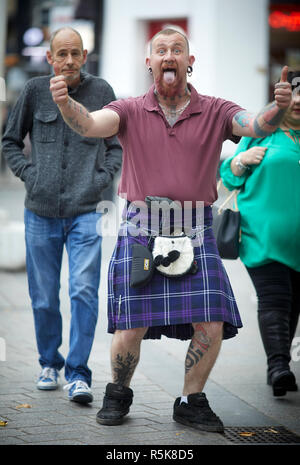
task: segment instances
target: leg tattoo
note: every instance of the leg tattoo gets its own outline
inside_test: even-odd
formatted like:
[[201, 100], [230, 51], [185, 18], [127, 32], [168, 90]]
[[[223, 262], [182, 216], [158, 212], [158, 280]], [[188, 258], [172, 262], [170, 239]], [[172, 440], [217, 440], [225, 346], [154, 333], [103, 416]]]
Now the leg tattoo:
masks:
[[124, 358], [121, 354], [117, 354], [115, 360], [112, 361], [112, 367], [114, 382], [121, 385], [125, 386], [129, 386], [130, 381], [136, 367], [138, 363], [138, 358], [133, 353], [128, 352], [124, 360]]
[[208, 337], [207, 333], [201, 324], [197, 324], [195, 327], [194, 334], [188, 349], [185, 361], [185, 372], [186, 374], [190, 371], [192, 367], [196, 365], [205, 354], [208, 350], [211, 344], [210, 338]]

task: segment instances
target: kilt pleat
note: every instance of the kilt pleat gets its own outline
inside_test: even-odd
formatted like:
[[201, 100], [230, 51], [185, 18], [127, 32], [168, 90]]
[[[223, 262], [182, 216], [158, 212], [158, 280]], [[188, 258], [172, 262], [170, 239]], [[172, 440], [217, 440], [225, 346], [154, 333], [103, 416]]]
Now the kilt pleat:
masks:
[[242, 324], [229, 279], [218, 252], [215, 239], [212, 230], [212, 220], [211, 207], [204, 207], [204, 227], [197, 232], [196, 244], [194, 248], [195, 256], [198, 266], [197, 274], [187, 274], [179, 278], [168, 278], [155, 271], [150, 283], [140, 288], [130, 288], [131, 252], [132, 245], [136, 243], [147, 245], [149, 241], [149, 236], [142, 234], [137, 236], [130, 233], [130, 222], [133, 213], [126, 207], [115, 247], [110, 261], [108, 273], [108, 332], [113, 333], [117, 330], [122, 330], [141, 327], [148, 327], [144, 339], [160, 339], [162, 335], [183, 340], [190, 339], [193, 334], [193, 328], [191, 323], [220, 321], [224, 321], [223, 338], [227, 339], [235, 336]]

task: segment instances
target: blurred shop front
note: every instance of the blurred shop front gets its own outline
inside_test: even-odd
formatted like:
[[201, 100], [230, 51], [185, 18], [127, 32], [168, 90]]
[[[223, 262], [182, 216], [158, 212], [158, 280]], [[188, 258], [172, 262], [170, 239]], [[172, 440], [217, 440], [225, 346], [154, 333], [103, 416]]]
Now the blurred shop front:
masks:
[[[0, 132], [5, 130], [5, 123], [10, 110], [24, 86], [25, 82], [32, 77], [50, 74], [52, 70], [46, 59], [46, 52], [49, 48], [49, 40], [52, 32], [63, 26], [70, 26], [79, 31], [83, 38], [84, 46], [88, 51], [89, 55], [85, 68], [87, 72], [98, 75], [101, 67], [99, 50], [102, 33], [103, 0], [0, 0], [0, 14], [5, 13], [6, 18], [2, 18], [2, 22], [6, 20], [6, 47], [3, 52], [4, 58], [1, 70], [1, 77], [5, 77], [6, 95], [5, 104], [1, 103]], [[0, 153], [0, 170], [5, 170], [5, 164]]]
[[[260, 95], [255, 103], [272, 98], [273, 86], [280, 74], [280, 69], [284, 63], [292, 67], [300, 67], [300, 4], [295, 0], [226, 0], [176, 0], [161, 2], [161, 0], [131, 0], [127, 3], [122, 0], [1, 0], [1, 5], [6, 3], [7, 28], [5, 58], [1, 76], [5, 77], [7, 94], [6, 99], [8, 105], [14, 101], [28, 79], [37, 75], [49, 74], [51, 69], [45, 58], [45, 53], [49, 45], [49, 39], [52, 32], [62, 26], [69, 25], [77, 29], [82, 34], [89, 56], [86, 66], [88, 72], [107, 78], [119, 96], [136, 95], [143, 92], [148, 88], [149, 76], [141, 73], [144, 62], [145, 46], [147, 42], [160, 28], [169, 23], [177, 25], [187, 33], [196, 54], [194, 78], [200, 92], [217, 94], [219, 92], [222, 96], [238, 100], [243, 106], [253, 102], [253, 97], [247, 99], [244, 91], [246, 72], [249, 80], [261, 88]], [[232, 82], [230, 67], [235, 64], [235, 77], [244, 83], [240, 86]], [[120, 79], [120, 64], [122, 69], [122, 79]], [[248, 62], [247, 72], [244, 65]], [[237, 91], [235, 96], [231, 90]]]
[[67, 25], [75, 28], [81, 33], [84, 39], [84, 46], [88, 49], [89, 57], [86, 69], [89, 73], [98, 74], [99, 66], [99, 40], [102, 28], [102, 10], [103, 4], [102, 0], [10, 0], [8, 3], [7, 46], [5, 62], [6, 74], [6, 80], [8, 91], [13, 93], [21, 90], [25, 81], [34, 76], [48, 74], [52, 71], [45, 58], [46, 51], [49, 47], [49, 40], [52, 32], [59, 28]]
[[[5, 77], [6, 91], [6, 102], [1, 102], [0, 127], [5, 126], [7, 115], [27, 80], [34, 76], [50, 74], [51, 68], [46, 61], [45, 53], [49, 46], [49, 39], [52, 32], [60, 27], [67, 25], [74, 27], [82, 34], [84, 45], [89, 54], [85, 70], [106, 79], [112, 86], [118, 98], [139, 95], [146, 92], [152, 82], [145, 65], [146, 50], [150, 39], [159, 29], [169, 24], [176, 25], [187, 33], [190, 43], [191, 53], [196, 56], [193, 74], [190, 81], [200, 93], [226, 98], [235, 102], [254, 113], [273, 98], [273, 86], [280, 76], [282, 66], [286, 64], [294, 68], [300, 68], [300, 6], [298, 0], [163, 0], [131, 0], [127, 2], [123, 0], [0, 0], [0, 33], [4, 38], [0, 43], [0, 79]], [[230, 155], [233, 144], [228, 140], [224, 145], [224, 156]], [[6, 45], [4, 28], [6, 26]], [[1, 51], [1, 45], [6, 49]]]
[[269, 47], [270, 51], [269, 74], [269, 100], [273, 100], [273, 87], [275, 83], [280, 75], [280, 70], [283, 64], [287, 65], [292, 69], [296, 70], [300, 69], [300, 6], [299, 2], [292, 3], [291, 1], [275, 0], [270, 0], [269, 17]]

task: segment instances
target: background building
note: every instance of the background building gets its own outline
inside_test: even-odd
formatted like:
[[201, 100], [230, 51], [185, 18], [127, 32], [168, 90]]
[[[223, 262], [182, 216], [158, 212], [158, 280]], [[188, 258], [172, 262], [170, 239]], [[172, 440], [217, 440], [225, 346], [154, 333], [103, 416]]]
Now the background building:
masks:
[[[0, 44], [0, 77], [5, 77], [6, 89], [6, 103], [0, 103], [2, 122], [0, 126], [4, 125], [8, 112], [27, 80], [32, 76], [51, 73], [51, 69], [45, 58], [51, 32], [64, 25], [71, 25], [82, 33], [85, 47], [90, 51], [86, 70], [102, 77], [112, 85], [118, 97], [136, 96], [145, 92], [152, 82], [145, 65], [148, 40], [160, 29], [167, 24], [177, 25], [186, 31], [191, 43], [191, 53], [196, 56], [193, 75], [190, 80], [200, 93], [217, 96], [232, 100], [252, 112], [256, 112], [272, 98], [274, 84], [280, 76], [280, 70], [284, 64], [295, 67], [300, 67], [300, 4], [281, 0], [127, 0], [0, 0]], [[229, 155], [234, 149], [234, 143], [225, 142], [222, 157]]]

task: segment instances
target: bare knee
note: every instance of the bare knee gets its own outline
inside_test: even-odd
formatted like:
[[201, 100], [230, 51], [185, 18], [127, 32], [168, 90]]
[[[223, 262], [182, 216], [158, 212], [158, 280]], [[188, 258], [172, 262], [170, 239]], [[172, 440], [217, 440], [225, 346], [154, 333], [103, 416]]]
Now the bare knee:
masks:
[[200, 333], [210, 338], [211, 339], [215, 339], [215, 338], [219, 339], [221, 337], [222, 339], [223, 331], [223, 322], [221, 321], [215, 321], [211, 322], [206, 322], [192, 323], [194, 330], [194, 334]]
[[148, 328], [144, 328], [134, 328], [126, 330], [116, 330], [115, 333], [115, 339], [117, 339], [123, 346], [128, 347], [129, 347], [138, 343], [140, 343], [144, 336]]

